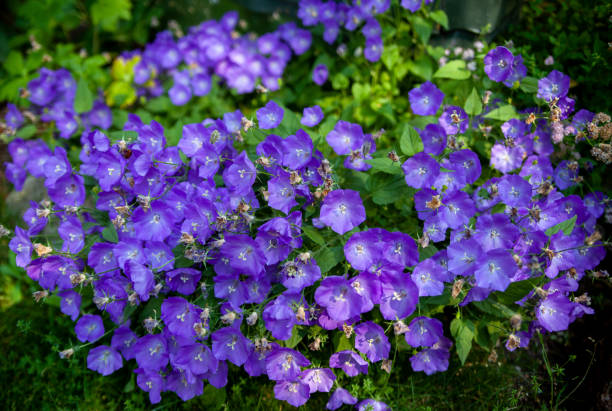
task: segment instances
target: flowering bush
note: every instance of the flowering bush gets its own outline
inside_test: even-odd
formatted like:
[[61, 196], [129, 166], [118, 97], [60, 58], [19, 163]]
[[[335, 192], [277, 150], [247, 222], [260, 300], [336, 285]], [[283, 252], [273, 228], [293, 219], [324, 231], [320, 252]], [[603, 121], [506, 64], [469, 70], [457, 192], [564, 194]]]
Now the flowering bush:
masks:
[[[82, 344], [66, 348], [59, 356], [68, 357], [87, 349], [87, 368], [106, 376], [125, 366], [136, 372], [138, 385], [156, 404], [164, 391], [173, 391], [184, 401], [204, 393], [204, 382], [218, 388], [227, 385], [229, 372], [246, 372], [250, 377], [265, 376], [274, 383], [274, 397], [299, 407], [317, 392], [331, 392], [327, 409], [353, 403], [360, 409], [388, 409], [382, 394], [358, 399], [350, 380], [392, 372], [397, 357], [407, 355], [413, 371], [430, 374], [447, 370], [452, 350], [464, 363], [474, 342], [490, 351], [500, 338], [508, 350], [527, 347], [534, 334], [566, 330], [573, 320], [591, 312], [588, 295], [574, 295], [582, 278], [593, 272], [606, 254], [596, 220], [604, 214], [608, 196], [586, 184], [601, 185], [585, 171], [606, 167], [576, 154], [588, 146], [599, 162], [609, 163], [610, 118], [574, 108], [575, 102], [568, 95], [570, 78], [557, 70], [540, 79], [529, 77], [521, 56], [502, 46], [457, 51], [452, 61], [432, 49], [419, 57], [425, 66], [411, 69], [426, 80], [402, 94], [412, 114], [398, 113], [399, 105], [339, 115], [325, 98], [304, 108], [301, 116], [272, 95], [291, 53], [302, 54], [309, 48], [312, 34], [289, 23], [256, 41], [235, 39], [229, 34], [237, 19], [234, 13], [221, 21], [204, 23], [176, 42], [163, 33], [140, 54], [123, 54], [132, 64], [132, 82], [164, 92], [156, 76], [174, 77], [168, 91], [170, 103], [181, 106], [208, 90], [212, 71], [240, 93], [254, 91], [259, 77], [265, 104], [182, 125], [180, 137], [170, 145], [166, 127], [131, 112], [119, 131], [112, 131], [111, 110], [101, 98], [79, 117], [70, 110], [83, 103], [78, 86], [68, 70], [44, 70], [28, 84], [29, 98], [43, 121], [52, 120], [61, 138], [82, 130], [77, 150], [58, 140], [12, 138], [6, 176], [19, 191], [28, 174], [43, 179], [49, 199], [32, 203], [10, 243], [17, 264], [42, 288], [35, 297], [60, 299], [60, 310], [75, 322], [75, 335]], [[342, 23], [349, 32], [362, 25], [365, 42], [364, 59], [379, 63], [380, 77], [396, 75], [401, 53], [386, 55], [376, 14], [386, 12], [390, 2], [371, 2], [358, 6], [304, 0], [298, 14], [305, 26], [323, 23], [325, 42], [333, 43]], [[330, 67], [316, 60], [310, 81], [324, 88], [329, 75], [339, 90], [349, 86]], [[25, 122], [19, 109], [9, 104], [5, 120], [12, 130]], [[424, 9], [416, 22], [445, 20]], [[373, 127], [383, 117], [396, 128], [391, 133]], [[422, 2], [401, 1], [401, 7], [417, 13]], [[360, 82], [353, 84], [352, 93], [368, 100]], [[507, 98], [507, 91], [522, 92], [517, 100]], [[445, 306], [453, 310], [452, 321], [442, 314]], [[384, 95], [385, 85], [372, 91]], [[442, 64], [434, 72], [432, 60]]]

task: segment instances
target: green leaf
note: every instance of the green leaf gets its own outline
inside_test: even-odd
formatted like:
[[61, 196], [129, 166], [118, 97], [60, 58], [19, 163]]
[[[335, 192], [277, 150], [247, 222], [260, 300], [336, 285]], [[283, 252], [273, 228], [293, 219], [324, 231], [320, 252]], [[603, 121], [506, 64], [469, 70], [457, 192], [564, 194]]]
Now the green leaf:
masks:
[[442, 78], [460, 80], [465, 80], [471, 77], [471, 72], [466, 69], [466, 62], [463, 60], [452, 60], [440, 68], [434, 73], [433, 78]]
[[381, 57], [382, 62], [386, 66], [388, 70], [392, 71], [400, 60], [400, 56], [399, 47], [394, 44], [384, 47]]
[[80, 78], [77, 84], [77, 87], [75, 95], [74, 108], [77, 113], [82, 113], [90, 111], [92, 109], [94, 100], [94, 96], [89, 87], [87, 82], [84, 78]]
[[252, 127], [244, 133], [244, 136], [245, 140], [249, 145], [254, 146], [265, 140], [267, 134], [263, 131], [262, 130], [255, 127]]
[[319, 234], [318, 230], [313, 227], [307, 225], [303, 225], [302, 228], [303, 233], [314, 242], [319, 245], [324, 246], [326, 242], [324, 238]]
[[455, 345], [457, 353], [463, 366], [472, 347], [472, 342], [474, 335], [474, 326], [472, 322], [468, 320], [463, 320], [456, 317], [451, 323], [451, 333], [455, 339]]
[[17, 131], [16, 136], [23, 139], [28, 139], [33, 136], [36, 132], [37, 129], [35, 125], [31, 124], [28, 124]]
[[168, 96], [161, 96], [148, 101], [145, 106], [147, 110], [156, 113], [166, 112], [173, 106]]
[[117, 25], [120, 19], [129, 20], [131, 17], [131, 8], [132, 6], [130, 0], [97, 0], [91, 7], [91, 15], [94, 25], [100, 25], [101, 28], [107, 31], [113, 31], [117, 30]]
[[464, 108], [467, 114], [471, 116], [476, 116], [482, 113], [483, 108], [481, 99], [478, 93], [476, 88], [473, 88], [465, 103]]
[[15, 50], [12, 50], [5, 59], [4, 63], [4, 67], [9, 74], [15, 76], [21, 73], [24, 67], [24, 62], [21, 53]]
[[299, 344], [299, 343], [303, 338], [306, 333], [301, 329], [303, 328], [297, 325], [294, 325], [292, 329], [292, 334], [289, 340], [284, 341], [283, 345], [288, 348], [293, 348]]
[[526, 296], [534, 287], [534, 283], [538, 279], [533, 278], [527, 280], [519, 281], [511, 283], [505, 291], [501, 292], [495, 292], [494, 294], [497, 300], [501, 303], [507, 305], [512, 305]]
[[428, 21], [419, 16], [411, 16], [410, 21], [417, 35], [423, 44], [427, 44], [431, 35], [433, 28], [432, 24]]
[[424, 147], [421, 139], [418, 133], [411, 125], [405, 124], [402, 133], [400, 137], [400, 148], [402, 152], [406, 155], [410, 157], [419, 152], [423, 151]]
[[426, 259], [431, 257], [436, 254], [438, 250], [435, 246], [430, 244], [428, 247], [424, 248], [419, 247], [419, 261], [422, 261]]
[[109, 224], [102, 232], [102, 236], [105, 240], [113, 243], [117, 243], [118, 241], [118, 236], [117, 232], [115, 228], [112, 224]]
[[344, 89], [348, 87], [350, 83], [349, 80], [344, 74], [340, 73], [336, 73], [332, 78], [331, 80], [332, 86], [333, 89], [338, 90]]
[[444, 11], [442, 10], [437, 10], [430, 13], [430, 18], [440, 25], [446, 29], [448, 29], [448, 17]]
[[116, 142], [121, 140], [130, 141], [134, 141], [138, 138], [138, 134], [136, 131], [132, 130], [121, 130], [117, 131], [113, 131], [108, 134], [109, 139], [113, 142]]
[[424, 54], [413, 60], [415, 61], [407, 61], [409, 71], [415, 75], [420, 77], [426, 80], [431, 80], [433, 73], [434, 68], [434, 64], [429, 56]]
[[373, 170], [380, 171], [385, 173], [398, 175], [403, 174], [403, 170], [401, 168], [400, 164], [394, 162], [390, 159], [386, 157], [381, 157], [379, 158], [367, 159], [364, 161], [368, 164], [372, 165]]
[[538, 79], [536, 78], [527, 76], [523, 78], [520, 82], [520, 89], [525, 92], [528, 93], [536, 93], [538, 90]]
[[219, 410], [225, 407], [227, 396], [225, 388], [221, 388], [219, 389], [209, 384], [207, 384], [204, 389], [203, 394], [199, 397], [198, 401], [204, 406], [201, 408], [212, 411]]
[[332, 268], [333, 268], [339, 263], [344, 260], [344, 254], [342, 245], [329, 248], [325, 248], [316, 253], [314, 257], [315, 260], [319, 266], [324, 277]]
[[491, 301], [491, 299], [487, 299], [480, 301], [474, 301], [470, 304], [472, 305], [485, 313], [498, 318], [508, 318], [515, 314], [515, 312], [502, 303], [495, 301]]
[[485, 118], [503, 121], [507, 121], [511, 119], [519, 117], [513, 105], [508, 104], [495, 109], [488, 113], [484, 116]]
[[352, 93], [356, 100], [360, 101], [369, 98], [371, 95], [371, 86], [368, 84], [353, 83], [352, 88]]
[[403, 197], [408, 195], [412, 189], [406, 185], [404, 175], [391, 177], [383, 174], [378, 174], [385, 178], [373, 180], [372, 201], [378, 205], [384, 205], [393, 203]]
[[546, 230], [545, 233], [548, 237], [550, 237], [561, 231], [567, 236], [571, 234], [575, 226], [577, 215], [575, 215], [570, 219], [566, 220], [551, 227]]
[[352, 350], [353, 346], [350, 339], [348, 339], [345, 335], [341, 335], [336, 345], [334, 352], [338, 352], [348, 350]]
[[506, 205], [502, 203], [499, 203], [492, 207], [490, 213], [493, 214], [501, 213], [505, 211], [506, 209]]

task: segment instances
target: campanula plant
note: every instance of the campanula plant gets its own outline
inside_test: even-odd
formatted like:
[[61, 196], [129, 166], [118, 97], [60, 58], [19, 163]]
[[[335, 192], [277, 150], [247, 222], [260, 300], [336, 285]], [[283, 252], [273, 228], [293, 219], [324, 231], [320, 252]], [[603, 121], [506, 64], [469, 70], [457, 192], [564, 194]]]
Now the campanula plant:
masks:
[[[238, 19], [232, 12], [218, 22], [206, 22], [178, 40], [163, 32], [142, 52], [124, 54], [123, 59], [135, 59], [134, 82], [143, 84], [142, 93], [166, 93], [157, 76], [168, 76], [170, 103], [181, 107], [209, 88], [208, 76], [214, 72], [227, 86], [245, 94], [261, 85], [264, 103], [182, 125], [180, 137], [173, 145], [163, 124], [130, 112], [118, 131], [108, 131], [112, 123], [103, 99], [83, 115], [71, 112], [79, 88], [67, 70], [45, 71], [29, 84], [30, 100], [41, 114], [53, 120], [61, 138], [81, 130], [78, 153], [70, 155], [59, 140], [12, 139], [8, 147], [13, 160], [6, 165], [7, 177], [19, 191], [29, 175], [43, 179], [47, 197], [30, 205], [9, 244], [17, 263], [40, 288], [36, 298], [58, 297], [61, 311], [74, 321], [77, 344], [67, 347], [59, 356], [84, 355], [88, 368], [105, 376], [125, 367], [136, 373], [136, 383], [154, 405], [173, 392], [185, 401], [203, 394], [205, 385], [225, 388], [234, 372], [271, 381], [275, 398], [297, 407], [307, 403], [311, 397], [326, 395], [328, 410], [349, 404], [361, 409], [390, 409], [387, 390], [368, 398], [352, 383], [373, 376], [385, 379], [405, 358], [414, 372], [445, 372], [454, 353], [464, 364], [474, 343], [489, 351], [501, 340], [509, 351], [527, 347], [535, 335], [566, 330], [574, 320], [592, 312], [587, 294], [577, 295], [580, 282], [596, 269], [606, 253], [597, 225], [609, 202], [604, 192], [590, 189], [588, 172], [599, 166], [587, 156], [606, 135], [611, 120], [606, 115], [574, 110], [576, 102], [569, 96], [569, 77], [557, 70], [540, 79], [528, 76], [521, 56], [504, 46], [486, 47], [448, 62], [437, 56], [440, 67], [416, 81], [401, 93], [407, 113], [389, 112], [397, 126], [391, 133], [375, 128], [380, 112], [363, 124], [322, 97], [294, 111], [272, 93], [291, 55], [304, 55], [313, 42], [312, 33], [290, 22], [256, 40], [229, 36]], [[371, 64], [385, 57], [382, 27], [390, 1], [372, 1], [353, 6], [335, 2], [301, 1], [298, 14], [304, 26], [324, 25], [324, 42], [333, 44], [342, 29], [351, 32], [359, 28], [366, 39], [362, 57]], [[308, 79], [319, 87], [340, 82], [336, 68], [317, 63]], [[10, 106], [5, 122], [18, 128], [24, 120], [20, 109]], [[380, 77], [395, 71], [395, 61], [376, 65]], [[520, 91], [531, 105], [516, 106], [508, 93]], [[418, 13], [422, 2], [401, 1], [401, 7]], [[439, 51], [425, 47], [430, 63]]]

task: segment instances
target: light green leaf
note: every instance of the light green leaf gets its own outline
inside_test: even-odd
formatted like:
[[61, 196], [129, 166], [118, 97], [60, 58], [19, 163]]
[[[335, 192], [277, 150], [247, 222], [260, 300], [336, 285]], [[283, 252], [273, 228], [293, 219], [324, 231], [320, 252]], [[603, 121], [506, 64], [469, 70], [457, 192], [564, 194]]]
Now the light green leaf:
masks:
[[547, 229], [544, 233], [549, 237], [550, 237], [561, 231], [567, 236], [571, 234], [575, 226], [577, 215], [574, 215], [572, 218], [559, 223]]
[[113, 243], [117, 243], [118, 241], [118, 236], [117, 232], [115, 228], [112, 224], [109, 224], [102, 232], [102, 237], [107, 241]]
[[352, 93], [356, 100], [360, 101], [369, 98], [371, 94], [371, 86], [368, 84], [353, 83], [352, 88]]
[[403, 173], [399, 175], [392, 175], [380, 173], [375, 173], [377, 174], [370, 175], [367, 182], [367, 187], [372, 196], [372, 201], [378, 205], [384, 205], [393, 203], [403, 198], [410, 198], [414, 194], [414, 190], [406, 185]]
[[476, 116], [482, 113], [483, 108], [481, 99], [478, 93], [476, 88], [473, 88], [465, 103], [464, 108], [467, 114], [471, 116]]
[[472, 342], [474, 335], [474, 326], [472, 322], [468, 320], [463, 320], [456, 317], [451, 323], [451, 334], [454, 336], [456, 351], [463, 366], [472, 347]]
[[74, 108], [77, 113], [82, 113], [87, 112], [91, 110], [93, 106], [94, 96], [89, 87], [87, 82], [84, 78], [80, 78], [77, 84], [77, 87], [75, 95]]
[[336, 73], [332, 78], [331, 80], [332, 86], [333, 89], [338, 90], [344, 89], [348, 87], [350, 83], [349, 80], [344, 74], [340, 73]]
[[430, 13], [430, 18], [439, 24], [446, 29], [448, 29], [448, 17], [444, 11], [442, 10], [437, 10]]
[[519, 117], [513, 105], [508, 104], [495, 109], [485, 115], [484, 117], [490, 119], [502, 121], [507, 121], [511, 119], [517, 118]]
[[401, 175], [403, 172], [399, 163], [395, 163], [390, 159], [386, 157], [382, 157], [378, 158], [368, 159], [364, 161], [369, 164], [370, 164], [375, 171], [381, 171], [385, 173]]
[[511, 283], [506, 290], [502, 292], [498, 292], [494, 293], [494, 294], [499, 302], [506, 305], [512, 305], [523, 298], [532, 290], [533, 290], [536, 279], [529, 279], [527, 280], [519, 281]]
[[384, 47], [381, 57], [383, 63], [390, 71], [394, 69], [397, 64], [400, 60], [400, 56], [399, 47], [394, 44]]
[[305, 334], [301, 329], [302, 327], [295, 325], [292, 330], [292, 334], [290, 338], [288, 340], [284, 341], [284, 346], [288, 348], [293, 348], [299, 344], [299, 343], [303, 338]]
[[428, 21], [419, 16], [411, 16], [410, 21], [417, 35], [423, 44], [427, 44], [433, 30], [432, 24]]
[[433, 73], [434, 67], [434, 63], [428, 55], [424, 54], [413, 60], [415, 61], [409, 61], [407, 62], [410, 72], [426, 80], [431, 80]]
[[6, 58], [4, 62], [4, 66], [7, 72], [12, 75], [17, 75], [21, 73], [24, 67], [24, 62], [21, 53], [13, 49]]
[[113, 142], [117, 142], [118, 141], [123, 140], [127, 142], [135, 141], [138, 137], [138, 133], [136, 131], [132, 130], [118, 130], [120, 131], [115, 131], [108, 133], [108, 135], [109, 139]]
[[17, 131], [16, 136], [23, 139], [28, 139], [33, 136], [36, 132], [36, 126], [32, 124], [28, 124]]
[[351, 342], [345, 335], [341, 335], [335, 348], [335, 352], [337, 352], [354, 349]]
[[528, 76], [523, 78], [520, 82], [520, 89], [525, 92], [528, 93], [536, 93], [538, 90], [538, 79], [533, 77]]
[[314, 258], [321, 270], [321, 272], [324, 276], [333, 268], [339, 263], [344, 260], [344, 254], [342, 246], [335, 246], [337, 247], [325, 248], [321, 250], [315, 254]]
[[443, 78], [459, 80], [463, 80], [467, 79], [471, 77], [471, 72], [466, 69], [466, 62], [463, 60], [452, 60], [440, 68], [434, 73], [433, 78]]
[[314, 242], [319, 245], [324, 246], [325, 244], [325, 240], [314, 227], [303, 225], [302, 228], [303, 233]]
[[400, 137], [400, 148], [402, 152], [406, 155], [410, 157], [419, 152], [423, 151], [424, 147], [420, 136], [416, 130], [411, 126], [405, 123], [402, 133]]
[[100, 25], [101, 28], [107, 31], [113, 31], [117, 30], [117, 25], [120, 19], [129, 20], [131, 17], [131, 9], [132, 5], [130, 0], [97, 0], [91, 7], [91, 14], [94, 25]]

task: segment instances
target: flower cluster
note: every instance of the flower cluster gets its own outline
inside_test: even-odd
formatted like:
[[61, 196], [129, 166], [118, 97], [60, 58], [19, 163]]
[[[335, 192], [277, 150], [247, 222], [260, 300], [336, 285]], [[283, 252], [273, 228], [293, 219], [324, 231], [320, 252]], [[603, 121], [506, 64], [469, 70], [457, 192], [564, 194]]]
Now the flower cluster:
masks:
[[207, 94], [211, 88], [212, 76], [216, 75], [240, 94], [253, 92], [259, 83], [268, 90], [277, 90], [285, 68], [293, 55], [301, 55], [309, 49], [311, 44], [311, 32], [298, 27], [292, 22], [280, 25], [275, 31], [256, 37], [249, 35], [240, 36], [235, 30], [239, 17], [236, 12], [228, 12], [219, 21], [209, 20], [190, 28], [187, 34], [175, 40], [171, 32], [167, 31], [159, 33], [154, 41], [142, 50], [128, 53], [123, 57], [130, 58], [137, 56], [138, 62], [134, 68], [134, 82], [142, 87], [141, 92], [158, 95], [163, 79], [170, 76], [173, 80], [173, 86], [167, 91], [174, 105], [184, 105], [194, 96], [202, 96]]
[[[71, 73], [67, 69], [50, 70], [46, 68], [41, 68], [38, 77], [30, 81], [27, 86], [27, 92], [29, 96], [29, 100], [32, 105], [28, 113], [40, 116], [40, 120], [44, 122], [54, 122], [61, 138], [67, 139], [74, 135], [81, 124], [86, 129], [97, 127], [108, 130], [112, 123], [112, 112], [101, 97], [95, 100], [90, 111], [78, 114], [75, 109], [75, 96], [77, 88], [77, 83]], [[12, 128], [17, 129], [23, 124], [23, 118], [15, 114], [15, 110], [11, 109], [7, 114], [5, 120]]]
[[[342, 2], [315, 0], [300, 0], [299, 5], [298, 15], [303, 25], [307, 27], [320, 24], [324, 27], [323, 40], [329, 44], [335, 43], [342, 27], [351, 32], [360, 27], [365, 40], [363, 55], [369, 62], [375, 62], [379, 60], [383, 52], [382, 29], [375, 16], [386, 12], [391, 4], [391, 0], [371, 0], [355, 2], [351, 5]], [[413, 13], [421, 8], [422, 0], [402, 0], [401, 6]], [[426, 0], [425, 4], [430, 4], [434, 0]]]
[[[141, 50], [123, 52], [113, 63], [113, 67], [129, 66], [127, 75], [136, 88], [135, 94], [141, 97], [158, 97], [165, 92], [164, 85], [169, 78], [172, 84], [167, 93], [173, 105], [180, 106], [189, 102], [193, 96], [203, 96], [210, 93], [214, 75], [239, 94], [252, 93], [257, 87], [272, 91], [279, 89], [279, 82], [287, 65], [294, 55], [301, 55], [309, 49], [311, 44], [311, 32], [298, 27], [292, 22], [280, 25], [275, 31], [256, 37], [249, 35], [240, 35], [235, 30], [239, 17], [237, 12], [228, 12], [219, 21], [209, 20], [190, 28], [187, 35], [175, 39], [170, 31], [159, 32], [154, 41]], [[31, 118], [46, 122], [54, 122], [61, 138], [69, 138], [75, 134], [81, 125], [86, 131], [96, 127], [105, 130], [110, 128], [112, 123], [111, 100], [105, 101], [101, 93], [94, 101], [90, 111], [78, 113], [75, 104], [77, 84], [72, 74], [64, 68], [53, 70], [42, 68], [39, 72], [39, 76], [29, 82], [25, 94], [32, 105], [27, 113]], [[14, 131], [24, 124], [24, 118], [15, 106], [11, 105], [5, 117], [6, 124]], [[327, 76], [326, 70], [324, 80], [319, 73], [317, 78], [324, 82]]]

